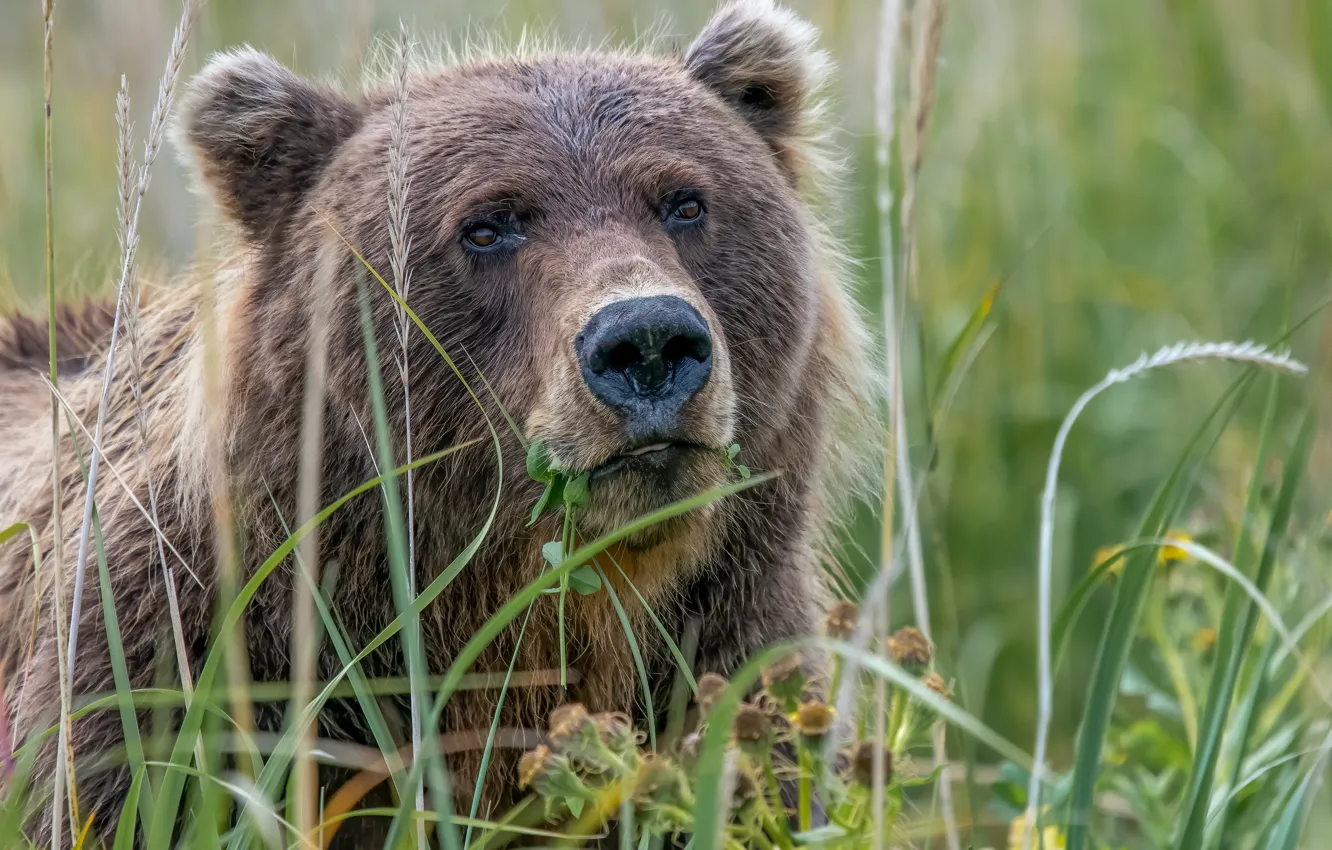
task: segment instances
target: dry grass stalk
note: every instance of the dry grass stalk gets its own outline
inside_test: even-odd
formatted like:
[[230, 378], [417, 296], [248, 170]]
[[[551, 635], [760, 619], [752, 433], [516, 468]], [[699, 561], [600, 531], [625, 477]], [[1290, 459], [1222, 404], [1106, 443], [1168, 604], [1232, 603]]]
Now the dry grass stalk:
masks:
[[143, 161], [139, 164], [138, 179], [134, 187], [133, 209], [124, 228], [121, 274], [117, 292], [117, 306], [110, 336], [101, 397], [89, 461], [82, 524], [74, 575], [74, 591], [71, 603], [67, 663], [72, 677], [77, 657], [79, 621], [86, 576], [95, 492], [101, 458], [101, 438], [114, 379], [118, 339], [125, 310], [127, 289], [133, 274], [138, 241], [138, 221], [151, 176], [151, 169], [162, 144], [189, 36], [198, 8], [196, 0], [186, 0], [174, 34], [146, 141]]
[[[401, 301], [397, 306], [399, 352], [395, 358], [403, 391], [406, 460], [409, 465], [414, 458], [410, 396], [409, 339], [411, 323], [405, 307], [410, 293], [410, 271], [409, 267], [410, 237], [407, 230], [409, 179], [409, 156], [407, 150], [407, 107], [411, 44], [406, 24], [400, 20], [399, 39], [393, 72], [394, 94], [388, 154], [388, 225], [391, 249], [390, 261], [394, 288]], [[417, 593], [415, 551], [414, 471], [408, 470], [405, 477], [409, 593], [414, 598]], [[419, 752], [422, 744], [422, 708], [418, 694], [414, 688], [410, 700], [411, 737], [414, 750]], [[417, 810], [425, 810], [424, 783], [420, 781], [415, 788]], [[416, 820], [417, 846], [425, 846], [425, 822]], [[413, 634], [419, 633], [419, 616], [413, 615], [409, 628]]]
[[[192, 677], [184, 650], [184, 638], [172, 569], [166, 556], [166, 544], [158, 519], [157, 496], [151, 472], [148, 449], [149, 439], [147, 411], [143, 396], [143, 362], [140, 331], [142, 296], [140, 280], [131, 268], [127, 286], [126, 302], [123, 306], [126, 335], [129, 344], [130, 362], [129, 382], [140, 441], [140, 454], [147, 486], [148, 508], [155, 532], [156, 552], [163, 570], [177, 655], [177, 664], [187, 702], [193, 690]], [[122, 74], [121, 87], [117, 100], [118, 153], [117, 166], [119, 207], [118, 212], [119, 238], [122, 254], [128, 250], [130, 225], [135, 197], [133, 160], [130, 151], [133, 128], [129, 118], [130, 104], [126, 79]]]
[[[939, 52], [947, 7], [947, 0], [928, 0], [922, 11], [923, 19], [913, 50], [908, 109], [909, 126], [902, 136], [904, 168], [901, 220], [905, 285], [901, 307], [896, 313], [898, 325], [892, 336], [900, 346], [906, 306], [918, 290], [918, 269], [916, 239], [917, 218], [916, 213], [917, 184], [923, 162], [924, 146], [934, 96]], [[890, 380], [891, 427], [897, 456], [896, 475], [899, 498], [901, 502], [908, 565], [910, 573], [914, 616], [918, 626], [928, 639], [932, 634], [922, 546], [917, 513], [916, 497], [907, 460], [909, 447], [900, 348], [895, 354]], [[948, 850], [958, 850], [960, 845], [953, 808], [951, 787], [946, 781], [939, 784], [939, 801]], [[947, 755], [942, 735], [936, 733], [933, 740], [936, 765], [946, 763]]]
[[[71, 703], [68, 666], [65, 660], [65, 632], [63, 624], [66, 607], [62, 577], [63, 561], [63, 519], [59, 468], [61, 433], [59, 418], [59, 402], [53, 399], [51, 421], [53, 456], [54, 462], [52, 466], [53, 584], [55, 596], [55, 611], [61, 704], [61, 720], [57, 746], [57, 761], [66, 769], [55, 771], [52, 812], [52, 847], [61, 847], [67, 783], [68, 787], [68, 812], [72, 837], [77, 834], [78, 820], [76, 785], [71, 745]], [[48, 301], [48, 331], [49, 379], [54, 385], [58, 380], [56, 293], [54, 264], [52, 95], [53, 91], [53, 28], [54, 0], [42, 0], [43, 26], [44, 170], [45, 216], [45, 266]]]
[[[340, 260], [339, 246], [330, 241], [324, 249], [315, 289], [306, 366], [305, 394], [303, 403], [297, 512], [302, 521], [314, 518], [320, 507], [321, 472], [329, 316], [327, 292]], [[294, 615], [291, 647], [293, 688], [290, 714], [292, 718], [300, 717], [314, 697], [320, 643], [314, 595], [319, 587], [318, 530], [317, 526], [301, 540], [296, 567], [306, 572], [305, 581], [294, 581], [292, 586]], [[315, 724], [306, 724], [299, 734], [293, 766], [292, 800], [288, 816], [301, 835], [310, 834], [317, 821], [318, 766], [312, 756], [316, 731]]]
[[[882, 0], [880, 7], [879, 40], [876, 58], [875, 96], [877, 189], [876, 193], [886, 366], [891, 388], [898, 367], [900, 342], [898, 331], [892, 225], [893, 193], [891, 178], [891, 151], [895, 125], [896, 71], [901, 11], [899, 0]], [[898, 462], [898, 454], [894, 446], [895, 419], [890, 419], [885, 439], [880, 562], [881, 573], [886, 577], [892, 564], [894, 501], [892, 484]], [[873, 633], [877, 639], [886, 633], [889, 620], [891, 581], [884, 581], [880, 592], [874, 592], [865, 614], [875, 626]], [[875, 812], [883, 812], [886, 804], [886, 773], [882, 755], [877, 752], [872, 764], [872, 805]], [[876, 679], [874, 695], [876, 740], [887, 740], [887, 684], [881, 679]], [[875, 817], [871, 840], [872, 850], [883, 850], [886, 839], [883, 817]]]

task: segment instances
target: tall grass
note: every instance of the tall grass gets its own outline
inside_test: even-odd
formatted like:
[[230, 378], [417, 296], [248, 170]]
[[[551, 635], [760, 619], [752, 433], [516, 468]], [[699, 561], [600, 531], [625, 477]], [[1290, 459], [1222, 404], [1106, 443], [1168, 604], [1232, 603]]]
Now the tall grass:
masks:
[[[906, 751], [874, 749], [868, 797], [845, 796], [873, 812], [866, 834], [810, 827], [801, 846], [963, 846], [960, 829], [992, 844], [1192, 848], [1320, 846], [1329, 742], [1326, 530], [1326, 449], [1315, 413], [1325, 387], [1274, 381], [1257, 418], [1245, 400], [1248, 375], [1226, 388], [1200, 426], [1196, 414], [1221, 388], [1200, 369], [1181, 382], [1132, 380], [1183, 361], [1224, 360], [1291, 373], [1303, 366], [1264, 347], [1225, 343], [1170, 346], [1082, 388], [1125, 351], [1188, 335], [1275, 337], [1265, 298], [1285, 283], [1303, 314], [1320, 321], [1329, 241], [1311, 191], [1332, 176], [1312, 153], [1332, 105], [1323, 34], [1332, 35], [1332, 17], [1298, 7], [1313, 46], [1232, 3], [1205, 13], [1183, 6], [1172, 23], [1181, 73], [1170, 90], [1135, 68], [1134, 58], [1159, 71], [1157, 55], [1123, 46], [1166, 39], [1141, 11], [1030, 1], [1011, 11], [892, 1], [828, 5], [828, 39], [856, 54], [861, 21], [879, 16], [872, 109], [852, 96], [847, 119], [853, 131], [874, 112], [874, 140], [856, 162], [874, 161], [861, 228], [878, 246], [880, 274], [866, 289], [883, 314], [888, 416], [881, 514], [853, 532], [855, 547], [881, 553], [862, 583], [861, 623], [845, 642], [812, 637], [752, 657], [710, 709], [689, 783], [695, 848], [737, 846], [731, 821], [738, 765], [730, 721], [766, 667], [794, 648], [836, 657], [838, 734], [885, 743], [907, 703], [932, 716], [933, 773]], [[421, 333], [485, 415], [487, 406], [411, 307], [408, 36], [400, 24], [388, 152], [390, 274], [367, 285], [396, 308], [393, 350], [365, 334], [372, 379], [381, 382], [381, 362], [403, 387], [406, 459], [394, 457], [381, 384], [367, 441], [378, 475], [331, 505], [320, 506], [325, 317], [316, 312], [307, 359], [296, 530], [252, 575], [240, 575], [219, 420], [210, 423], [209, 444], [224, 591], [215, 646], [193, 682], [181, 631], [170, 541], [155, 532], [177, 655], [179, 690], [132, 691], [117, 672], [116, 693], [83, 706], [71, 698], [87, 557], [102, 553], [94, 493], [100, 472], [124, 479], [101, 454], [105, 400], [95, 425], [69, 423], [85, 462], [85, 510], [71, 611], [55, 581], [62, 692], [53, 846], [82, 832], [68, 728], [84, 712], [168, 704], [184, 709], [167, 761], [137, 767], [115, 846], [129, 846], [138, 827], [150, 847], [168, 847], [180, 812], [202, 801], [188, 834], [205, 846], [310, 846], [337, 829], [366, 788], [388, 776], [399, 803], [384, 811], [394, 835], [424, 846], [428, 820], [448, 847], [550, 835], [500, 813], [453, 812], [445, 755], [458, 746], [437, 725], [482, 650], [541, 597], [632, 530], [762, 482], [762, 477], [698, 496], [594, 542], [563, 541], [553, 567], [500, 607], [441, 675], [427, 677], [418, 621], [488, 537], [502, 494], [471, 542], [428, 588], [417, 588], [413, 475], [453, 450], [415, 457], [407, 347]], [[323, 587], [318, 530], [333, 512], [360, 495], [383, 500], [397, 618], [363, 648], [349, 645]], [[131, 162], [128, 90], [120, 94], [118, 313], [102, 386], [110, 386], [123, 327], [141, 449], [150, 437], [138, 341], [140, 216], [197, 5], [184, 3], [140, 163]], [[242, 623], [250, 599], [288, 556], [296, 563], [291, 683], [248, 683]], [[85, 187], [64, 180], [60, 208], [53, 200], [52, 2], [43, 3], [45, 260], [53, 443], [61, 449], [54, 234]], [[352, 697], [365, 713], [376, 745], [340, 758], [363, 773], [325, 799], [315, 764], [331, 752], [316, 726], [327, 699]], [[878, 643], [905, 613], [939, 645], [936, 663], [963, 696], [954, 704], [887, 656]], [[601, 561], [595, 564], [637, 667], [649, 714], [657, 714], [628, 605], [647, 611], [695, 691], [685, 657], [644, 599], [616, 596]], [[847, 794], [834, 769], [844, 737], [804, 750], [802, 828], [812, 787]], [[384, 693], [406, 694], [411, 708], [411, 749], [397, 750], [375, 700]], [[392, 639], [403, 641], [406, 680], [369, 680], [357, 665]], [[273, 698], [289, 704], [283, 733], [255, 737], [250, 702]], [[942, 730], [957, 732], [971, 785], [959, 811]], [[233, 832], [209, 831], [205, 814], [235, 801], [244, 812]], [[513, 667], [476, 685], [504, 694], [538, 675]], [[610, 806], [628, 824], [647, 824], [623, 782]], [[342, 671], [319, 682], [314, 653], [327, 636]], [[118, 644], [107, 563], [98, 558], [109, 639]], [[1257, 63], [1288, 84], [1289, 103], [1278, 97], [1245, 63]], [[1213, 648], [1197, 649], [1181, 629], [1196, 621], [1213, 632]], [[1096, 544], [1127, 537], [1126, 547], [1079, 570]], [[958, 564], [955, 601], [930, 566]], [[506, 736], [497, 711], [484, 742], [484, 761]], [[45, 569], [62, 568], [60, 512]], [[795, 832], [774, 824], [764, 840], [795, 846]], [[230, 9], [218, 15], [228, 33], [251, 25]], [[152, 480], [140, 511], [159, 528]], [[16, 794], [0, 810], [0, 827], [17, 822]], [[1035, 726], [1034, 756], [1010, 741]], [[1293, 246], [1281, 214], [1305, 217]], [[210, 399], [220, 407], [222, 375], [209, 371]], [[911, 580], [907, 598], [889, 597], [899, 573]], [[223, 775], [224, 750], [236, 750], [237, 775]], [[353, 247], [330, 238], [328, 265]], [[19, 780], [35, 742], [15, 753]], [[127, 761], [144, 765], [126, 728]], [[945, 594], [931, 617], [929, 583]], [[1090, 403], [1113, 386], [1116, 405]], [[957, 401], [948, 436], [938, 426]], [[486, 414], [498, 465], [500, 437]], [[1179, 198], [1166, 217], [1152, 207]]]

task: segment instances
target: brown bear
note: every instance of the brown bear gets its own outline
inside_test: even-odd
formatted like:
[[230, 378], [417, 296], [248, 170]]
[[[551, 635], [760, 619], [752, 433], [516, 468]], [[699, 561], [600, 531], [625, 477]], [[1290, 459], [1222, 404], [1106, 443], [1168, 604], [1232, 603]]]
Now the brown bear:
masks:
[[[815, 95], [827, 65], [812, 27], [766, 0], [739, 0], [723, 7], [682, 55], [641, 48], [619, 51], [530, 50], [473, 55], [408, 75], [404, 100], [386, 83], [355, 96], [300, 78], [269, 57], [245, 48], [216, 57], [188, 87], [176, 133], [216, 208], [212, 247], [178, 286], [159, 291], [140, 319], [141, 368], [122, 355], [106, 413], [97, 508], [129, 677], [141, 689], [176, 664], [160, 548], [173, 570], [189, 667], [197, 676], [209, 651], [229, 562], [244, 582], [302, 520], [304, 479], [324, 506], [379, 473], [364, 318], [373, 330], [395, 463], [416, 455], [472, 444], [414, 472], [411, 527], [416, 588], [436, 580], [484, 529], [478, 550], [420, 617], [428, 670], [440, 674], [488, 617], [547, 568], [541, 545], [561, 534], [558, 510], [527, 526], [543, 487], [524, 471], [525, 444], [539, 442], [568, 474], [591, 473], [577, 538], [588, 541], [663, 506], [731, 480], [726, 447], [739, 443], [739, 463], [780, 475], [753, 488], [633, 534], [599, 559], [626, 609], [661, 707], [676, 665], [637, 594], [678, 642], [697, 623], [696, 671], [729, 672], [766, 643], [811, 632], [824, 597], [819, 571], [834, 514], [872, 458], [875, 388], [864, 330], [845, 282], [842, 248], [822, 216], [836, 173], [821, 145]], [[85, 495], [71, 435], [53, 460], [43, 324], [17, 320], [0, 328], [0, 382], [9, 408], [0, 420], [0, 529], [20, 520], [38, 528], [44, 565], [52, 556], [52, 470], [59, 475], [64, 560], [34, 589], [31, 546], [15, 539], [0, 549], [0, 661], [18, 739], [51, 723], [60, 698], [52, 573], [71, 599]], [[542, 729], [551, 709], [568, 700], [643, 717], [644, 697], [622, 625], [605, 591], [566, 598], [567, 689], [549, 676], [509, 692], [499, 719], [504, 728]], [[372, 493], [355, 498], [320, 525], [313, 568], [330, 577], [329, 606], [354, 652], [396, 617], [383, 499]], [[292, 558], [261, 584], [242, 622], [249, 674], [261, 683], [291, 679], [294, 592], [306, 592]], [[404, 213], [410, 305], [458, 365], [457, 375], [413, 326], [402, 343], [396, 303], [356, 256], [392, 281], [388, 160], [399, 106], [408, 182]], [[62, 396], [88, 427], [98, 418], [109, 313], [67, 313], [74, 330], [62, 329]], [[560, 668], [559, 597], [545, 595], [488, 646], [472, 669], [543, 671]], [[114, 690], [95, 561], [84, 591], [74, 697]], [[79, 804], [103, 836], [112, 835], [130, 780], [123, 758], [78, 772]], [[81, 767], [123, 748], [121, 718], [111, 709], [76, 721], [71, 745]], [[496, 707], [496, 688], [459, 692], [446, 706], [440, 731], [485, 735]], [[357, 703], [331, 702], [319, 720], [321, 737], [374, 743]], [[486, 779], [487, 812], [516, 800], [516, 749], [499, 754]], [[459, 803], [469, 804], [481, 755], [475, 746], [449, 759]], [[363, 662], [367, 677], [403, 675], [403, 651], [395, 638]], [[254, 706], [259, 730], [282, 729], [284, 704]], [[405, 697], [385, 706], [398, 741], [408, 740]], [[146, 463], [130, 377], [137, 370], [146, 422]], [[316, 671], [325, 680], [343, 667], [325, 640]], [[50, 779], [56, 755], [48, 744], [38, 761], [38, 779]], [[148, 519], [150, 481], [163, 543]], [[30, 644], [34, 598], [41, 599], [35, 645]], [[409, 420], [399, 370], [408, 373]]]

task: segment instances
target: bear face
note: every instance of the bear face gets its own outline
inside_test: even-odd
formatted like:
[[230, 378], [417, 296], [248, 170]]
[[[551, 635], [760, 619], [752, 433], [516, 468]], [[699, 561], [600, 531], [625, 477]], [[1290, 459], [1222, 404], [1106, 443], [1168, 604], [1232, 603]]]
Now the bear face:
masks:
[[[666, 699], [677, 672], [666, 642], [696, 643], [695, 672], [731, 673], [761, 646], [809, 633], [822, 595], [817, 568], [831, 502], [851, 492], [847, 475], [873, 467], [875, 395], [861, 324], [839, 279], [835, 245], [801, 197], [811, 188], [826, 191], [810, 140], [810, 99], [823, 65], [810, 28], [765, 0], [740, 0], [722, 8], [683, 56], [596, 52], [481, 57], [408, 77], [405, 102], [391, 86], [356, 97], [304, 79], [252, 50], [220, 56], [199, 75], [183, 102], [177, 133], [220, 213], [216, 262], [202, 261], [142, 314], [144, 436], [129, 415], [107, 419], [106, 465], [124, 474], [100, 483], [97, 504], [132, 687], [153, 687], [157, 671], [185, 663], [197, 674], [213, 651], [223, 564], [251, 577], [289, 534], [289, 524], [378, 474], [366, 432], [375, 418], [363, 327], [373, 329], [396, 463], [406, 458], [408, 383], [415, 457], [497, 433], [494, 454], [473, 447], [416, 471], [413, 526], [417, 588], [438, 587], [420, 618], [428, 673], [443, 673], [498, 610], [547, 567], [540, 548], [559, 531], [552, 515], [531, 529], [526, 521], [541, 488], [524, 473], [523, 445], [540, 441], [566, 472], [590, 472], [590, 502], [578, 522], [586, 539], [725, 480], [724, 447], [738, 440], [744, 464], [782, 476], [624, 539], [604, 575], [627, 610], [624, 627], [607, 593], [542, 597], [483, 649], [472, 670], [549, 672], [568, 657], [567, 685], [531, 683], [499, 704], [493, 689], [455, 693], [443, 708], [440, 731], [465, 735], [490, 728], [539, 729], [559, 703], [576, 699], [594, 710], [633, 712]], [[0, 435], [0, 526], [30, 521], [49, 555], [61, 515], [66, 599], [72, 594], [84, 496], [71, 438], [51, 454], [45, 389], [38, 386]], [[328, 516], [311, 547], [347, 645], [365, 647], [399, 615], [387, 563], [384, 504], [365, 495]], [[48, 727], [60, 700], [59, 631], [44, 617], [32, 647], [27, 616], [0, 623], [0, 668], [30, 670], [21, 690], [4, 694], [19, 737]], [[292, 680], [293, 600], [306, 591], [287, 563], [257, 584], [243, 620], [249, 670], [256, 681]], [[393, 299], [364, 265], [396, 283], [389, 186], [396, 132], [404, 141], [408, 303], [453, 357], [446, 365], [424, 334], [405, 326]], [[80, 661], [69, 692], [78, 697], [115, 688], [97, 587], [89, 582], [80, 615]], [[35, 590], [26, 542], [0, 545], [0, 605], [17, 610], [56, 586]], [[120, 767], [80, 779], [79, 794], [111, 832], [131, 779]], [[73, 751], [92, 761], [124, 745], [119, 717], [104, 711], [74, 723]], [[320, 735], [374, 743], [359, 704], [331, 701], [319, 716]], [[73, 416], [97, 420], [101, 367], [68, 377]], [[39, 331], [12, 322], [0, 329], [0, 385], [28, 375], [6, 365]], [[516, 800], [516, 753], [492, 764], [487, 811]], [[367, 677], [403, 674], [396, 641], [379, 647], [360, 664]], [[184, 660], [160, 655], [178, 644], [163, 613], [165, 580], [177, 582]], [[467, 796], [480, 769], [479, 749], [451, 756], [455, 793]], [[139, 399], [122, 369], [110, 388], [112, 410], [133, 410]], [[95, 361], [103, 333], [78, 333], [68, 318], [56, 328]], [[282, 706], [256, 705], [257, 728], [282, 730]], [[40, 782], [56, 771], [56, 747], [43, 747], [35, 771]], [[329, 644], [319, 648], [321, 674], [332, 678], [343, 666]], [[647, 674], [641, 678], [622, 628], [633, 628]], [[31, 472], [43, 465], [65, 480], [54, 503], [48, 476]], [[402, 740], [409, 706], [397, 705], [392, 734]], [[155, 501], [159, 524], [140, 508]]]
[[[822, 62], [809, 27], [767, 3], [745, 2], [723, 10], [682, 58], [660, 58], [634, 53], [563, 53], [480, 60], [411, 77], [406, 90], [403, 157], [409, 165], [406, 219], [411, 306], [451, 353], [472, 365], [523, 431], [522, 440], [542, 442], [562, 470], [591, 473], [591, 502], [578, 522], [593, 537], [726, 480], [725, 448], [739, 436], [748, 461], [763, 469], [783, 465], [782, 442], [825, 306], [816, 222], [799, 197], [799, 142], [809, 93]], [[392, 265], [388, 163], [398, 95], [377, 91], [360, 101], [301, 79], [264, 55], [244, 50], [217, 59], [202, 73], [184, 107], [183, 135], [211, 192], [258, 258], [254, 284], [241, 302], [254, 362], [272, 363], [274, 346], [290, 345], [291, 330], [264, 327], [270, 301], [305, 276], [331, 303], [331, 326], [352, 331], [331, 344], [353, 360], [360, 344], [356, 305], [357, 259], [347, 251], [329, 280], [313, 280], [321, 254], [342, 239], [386, 278]], [[416, 444], [436, 448], [458, 440], [467, 392], [414, 329], [408, 355]], [[703, 543], [716, 537], [717, 510], [707, 508], [638, 533], [627, 544], [642, 550], [680, 536]], [[381, 290], [373, 294], [382, 351], [394, 340], [394, 301]], [[688, 547], [702, 560], [707, 544]], [[391, 386], [389, 408], [401, 408]]]

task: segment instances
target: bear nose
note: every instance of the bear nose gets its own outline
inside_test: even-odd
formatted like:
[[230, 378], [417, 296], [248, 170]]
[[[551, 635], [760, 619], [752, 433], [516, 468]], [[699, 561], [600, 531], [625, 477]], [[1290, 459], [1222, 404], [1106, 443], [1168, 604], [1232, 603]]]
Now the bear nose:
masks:
[[683, 404], [705, 386], [712, 371], [712, 339], [707, 323], [695, 308], [678, 296], [653, 296], [616, 301], [597, 311], [574, 342], [585, 383], [596, 397], [624, 415], [632, 436], [669, 436]]

